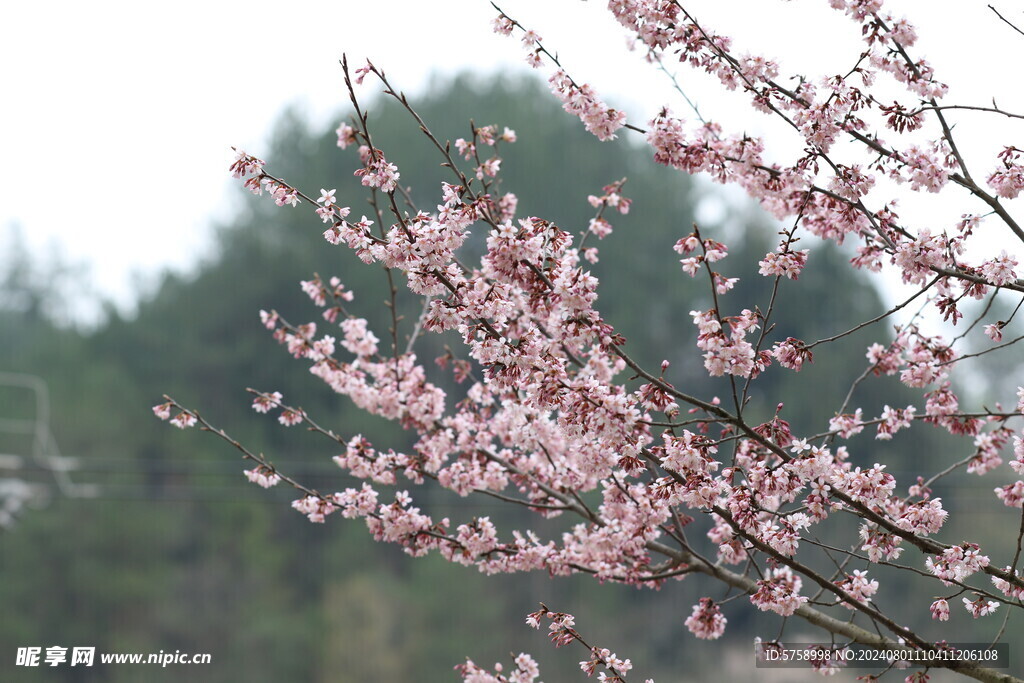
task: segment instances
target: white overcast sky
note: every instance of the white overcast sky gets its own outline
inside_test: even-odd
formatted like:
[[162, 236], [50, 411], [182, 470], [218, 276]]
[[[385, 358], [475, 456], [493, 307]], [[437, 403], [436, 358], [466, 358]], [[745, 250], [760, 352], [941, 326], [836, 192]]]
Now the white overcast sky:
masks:
[[[465, 68], [525, 68], [520, 41], [493, 35], [489, 22], [496, 13], [485, 0], [354, 2], [287, 2], [104, 2], [7, 3], [0, 29], [3, 104], [0, 131], [0, 237], [7, 238], [7, 226], [18, 224], [33, 249], [45, 256], [54, 245], [68, 260], [90, 264], [92, 285], [102, 294], [126, 305], [133, 300], [133, 273], [151, 277], [162, 268], [186, 269], [209, 250], [209, 224], [233, 208], [227, 171], [233, 145], [261, 155], [272, 123], [285, 106], [298, 104], [323, 123], [346, 102], [338, 60], [345, 51], [354, 63], [368, 56], [410, 94], [422, 89], [431, 73], [449, 73]], [[538, 31], [576, 79], [592, 83], [604, 97], [624, 105], [632, 121], [642, 124], [665, 102], [685, 116], [686, 109], [658, 74], [625, 50], [625, 37], [600, 0], [502, 0], [503, 10]], [[911, 18], [922, 36], [914, 54], [928, 57], [951, 88], [949, 103], [989, 104], [994, 94], [1005, 109], [1024, 111], [1018, 66], [1024, 41], [982, 4], [945, 0], [891, 0], [888, 10]], [[827, 0], [700, 0], [686, 4], [705, 25], [736, 38], [736, 47], [778, 59], [784, 74], [822, 75], [847, 69], [858, 48], [856, 25], [827, 7]], [[1021, 124], [972, 114], [958, 117], [968, 160], [979, 177], [992, 170], [1000, 144], [1024, 145]], [[732, 122], [750, 133], [766, 131], [766, 118], [749, 110], [741, 97], [720, 96], [707, 79], [682, 70], [682, 83], [707, 117]], [[1024, 19], [1019, 0], [992, 0], [1015, 21]]]

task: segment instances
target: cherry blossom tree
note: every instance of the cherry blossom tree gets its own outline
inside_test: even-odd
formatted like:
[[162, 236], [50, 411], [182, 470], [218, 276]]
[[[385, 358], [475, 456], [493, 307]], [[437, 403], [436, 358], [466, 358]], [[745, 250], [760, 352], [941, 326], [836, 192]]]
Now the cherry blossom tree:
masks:
[[[365, 483], [332, 494], [313, 490], [171, 397], [153, 410], [179, 428], [198, 426], [228, 441], [253, 463], [244, 475], [259, 486], [289, 485], [299, 493], [292, 507], [316, 523], [333, 516], [362, 519], [376, 540], [400, 544], [411, 557], [433, 553], [487, 573], [540, 571], [664, 589], [681, 579], [728, 587], [754, 609], [805, 620], [834, 642], [933, 651], [943, 647], [893, 618], [878, 601], [877, 566], [900, 569], [938, 596], [918, 609], [922, 620], [990, 619], [998, 642], [1010, 614], [1024, 607], [1020, 567], [1024, 521], [1024, 387], [993, 407], [961, 405], [954, 371], [972, 357], [1011, 352], [1022, 337], [1002, 338], [1024, 301], [1018, 259], [1024, 234], [1009, 205], [1024, 189], [1024, 150], [1008, 145], [993, 159], [966, 159], [953, 131], [988, 117], [1024, 118], [998, 107], [946, 102], [947, 87], [915, 48], [914, 25], [885, 11], [880, 0], [829, 0], [829, 5], [856, 24], [864, 42], [845, 73], [789, 81], [787, 67], [750, 53], [699, 21], [681, 0], [610, 0], [608, 8], [650, 63], [687, 65], [748, 96], [753, 110], [783, 123], [800, 142], [791, 157], [768, 158], [764, 141], [702, 119], [687, 121], [666, 107], [648, 121], [634, 122], [561, 66], [554, 47], [496, 5], [495, 33], [522, 41], [529, 65], [547, 72], [551, 93], [601, 141], [628, 134], [646, 142], [658, 164], [741, 188], [782, 224], [777, 248], [760, 259], [764, 301], [730, 301], [729, 248], [696, 225], [674, 243], [684, 277], [706, 279], [713, 306], [689, 312], [696, 332], [692, 361], [723, 381], [721, 395], [695, 395], [674, 384], [671, 364], [645, 368], [632, 357], [627, 330], [614, 329], [597, 309], [598, 281], [587, 268], [600, 257], [598, 243], [631, 206], [620, 180], [587, 198], [595, 213], [586, 231], [573, 235], [542, 217], [520, 215], [515, 195], [499, 191], [500, 151], [518, 135], [497, 125], [473, 126], [470, 138], [441, 141], [378, 65], [342, 66], [354, 114], [337, 129], [339, 147], [359, 154], [358, 181], [370, 194], [369, 217], [337, 204], [333, 188], [311, 194], [274, 175], [261, 159], [241, 151], [230, 170], [250, 190], [283, 205], [311, 207], [329, 247], [348, 249], [389, 274], [392, 325], [381, 337], [345, 308], [355, 295], [336, 277], [301, 282], [323, 319], [296, 325], [275, 311], [260, 313], [267, 330], [316, 376], [366, 412], [395, 421], [416, 438], [405, 452], [336, 431], [271, 389], [251, 389], [254, 409], [288, 426], [302, 425], [337, 444], [336, 464]], [[774, 327], [782, 281], [795, 281], [821, 241], [844, 245], [853, 268], [905, 285], [906, 295], [883, 314], [819, 340], [797, 339]], [[834, 417], [816, 433], [792, 433], [783, 395], [774, 414], [757, 415], [749, 401], [764, 373], [799, 373], [820, 348], [867, 327], [876, 330], [860, 376], [834, 399]], [[358, 91], [372, 82], [402, 105], [450, 173], [433, 208], [416, 206], [404, 184], [415, 169], [397, 169], [372, 131]], [[886, 441], [902, 430], [939, 429], [969, 443], [967, 456], [902, 482], [846, 442], [862, 432]], [[994, 548], [943, 533], [949, 512], [932, 490], [938, 480], [979, 476], [991, 480], [991, 494], [1007, 507], [1005, 543]], [[559, 538], [529, 529], [500, 529], [486, 516], [461, 523], [433, 516], [409, 493], [422, 485], [437, 485], [457, 496], [486, 496], [544, 517], [571, 519]], [[602, 680], [626, 680], [634, 664], [585, 639], [571, 615], [541, 606], [526, 622], [547, 628], [554, 645], [581, 644], [589, 653], [580, 668]], [[918, 405], [890, 406], [873, 415], [853, 402], [859, 385], [892, 375], [921, 395]], [[954, 194], [962, 209], [942, 224], [923, 225], [896, 204], [904, 193]], [[462, 345], [436, 361], [461, 389], [452, 396], [431, 380], [417, 343], [427, 334], [445, 334]], [[457, 668], [466, 681], [535, 681], [540, 674], [533, 657], [521, 653], [510, 667], [481, 668], [469, 660]], [[699, 639], [718, 639], [728, 628], [721, 601], [704, 596], [681, 621]], [[939, 658], [930, 663], [986, 682], [1020, 680], [983, 664]], [[395, 304], [404, 295], [422, 302], [419, 319], [401, 331]], [[487, 239], [481, 258], [463, 247], [473, 231]], [[1015, 302], [1007, 319], [995, 320], [996, 300]], [[905, 680], [927, 680], [927, 668], [917, 666]]]

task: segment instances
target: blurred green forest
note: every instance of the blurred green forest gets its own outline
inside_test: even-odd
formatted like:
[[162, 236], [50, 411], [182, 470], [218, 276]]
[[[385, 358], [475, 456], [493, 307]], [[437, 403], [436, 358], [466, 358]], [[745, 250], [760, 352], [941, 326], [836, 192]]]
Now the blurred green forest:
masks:
[[[112, 310], [103, 324], [86, 332], [53, 322], [63, 290], [80, 275], [8, 252], [0, 294], [0, 371], [39, 376], [49, 389], [49, 426], [62, 454], [74, 458], [73, 482], [97, 484], [96, 497], [60, 496], [52, 475], [27, 460], [23, 471], [0, 470], [0, 478], [16, 477], [50, 486], [49, 504], [25, 510], [0, 537], [0, 680], [65, 681], [199, 680], [204, 681], [455, 681], [452, 667], [468, 657], [485, 666], [524, 650], [537, 655], [546, 681], [579, 680], [582, 651], [557, 651], [522, 619], [540, 603], [575, 614], [586, 637], [634, 660], [638, 675], [664, 681], [698, 680], [719, 668], [730, 647], [747, 657], [753, 635], [775, 636], [779, 621], [738, 599], [724, 607], [730, 624], [724, 642], [696, 642], [682, 625], [698, 596], [723, 597], [723, 588], [696, 578], [652, 590], [600, 584], [587, 577], [553, 580], [542, 574], [487, 577], [436, 558], [410, 559], [395, 548], [372, 542], [361, 523], [334, 517], [317, 526], [290, 509], [285, 487], [265, 491], [245, 482], [240, 455], [223, 441], [194, 431], [182, 433], [155, 419], [150, 409], [167, 392], [313, 488], [333, 492], [354, 484], [331, 463], [332, 443], [252, 412], [245, 387], [279, 391], [340, 434], [361, 433], [377, 445], [404, 447], [410, 439], [394, 425], [365, 415], [331, 392], [272, 340], [258, 319], [259, 309], [275, 309], [295, 324], [320, 317], [297, 283], [313, 275], [338, 276], [357, 296], [350, 308], [387, 338], [386, 275], [322, 239], [322, 225], [307, 207], [280, 208], [239, 188], [237, 216], [217, 229], [217, 250], [191, 276], [165, 275], [129, 317]], [[515, 128], [520, 140], [502, 149], [502, 189], [517, 193], [520, 216], [538, 215], [578, 234], [594, 214], [585, 198], [624, 176], [632, 212], [609, 217], [616, 230], [599, 245], [600, 311], [627, 337], [629, 353], [651, 368], [667, 358], [673, 383], [699, 395], [726, 394], [729, 383], [706, 378], [688, 311], [711, 306], [707, 283], [682, 274], [672, 244], [690, 231], [706, 188], [654, 164], [634, 139], [598, 143], [532, 79], [463, 76], [435, 83], [414, 105], [441, 140], [470, 136], [470, 121]], [[782, 281], [770, 339], [828, 337], [884, 310], [877, 293], [844, 265], [847, 257], [832, 248], [815, 249], [799, 283]], [[754, 384], [751, 414], [768, 419], [781, 399], [795, 432], [822, 432], [865, 363], [863, 350], [880, 335], [875, 328], [816, 349], [815, 364], [796, 374], [773, 367]], [[314, 128], [297, 112], [283, 114], [268, 150], [249, 150], [268, 161], [268, 170], [314, 196], [318, 187], [338, 187], [338, 203], [370, 214], [357, 179], [355, 153], [337, 150], [333, 129]], [[727, 315], [755, 305], [767, 310], [772, 282], [756, 274], [757, 260], [777, 242], [777, 226], [746, 205], [732, 208], [701, 232], [730, 243], [731, 253], [718, 270], [742, 280], [722, 301]], [[369, 104], [371, 131], [422, 208], [436, 206], [444, 173], [438, 155], [404, 112], [385, 100]], [[108, 666], [14, 669], [17, 646], [96, 646], [98, 652], [210, 652], [214, 663], [199, 667]], [[913, 438], [881, 443], [864, 434], [849, 443], [856, 464], [888, 463], [902, 485], [924, 463], [931, 472], [966, 455], [933, 430], [915, 429]], [[429, 514], [458, 522], [485, 515], [522, 528], [531, 520], [496, 503], [428, 489], [413, 495]], [[911, 586], [893, 576], [878, 595], [897, 619], [932, 629], [925, 599], [903, 602]], [[889, 377], [865, 383], [853, 399], [866, 413], [915, 400]], [[32, 394], [23, 387], [0, 386], [0, 418], [8, 425], [36, 418]], [[0, 453], [31, 455], [33, 436], [9, 430], [0, 435]], [[408, 334], [421, 302], [405, 297], [401, 333]], [[427, 338], [418, 352], [426, 362], [443, 352], [443, 339]], [[754, 677], [749, 657], [728, 678]], [[822, 638], [808, 627], [794, 625], [791, 637]], [[990, 505], [979, 498], [962, 504], [971, 511]], [[439, 373], [432, 380], [455, 391]]]

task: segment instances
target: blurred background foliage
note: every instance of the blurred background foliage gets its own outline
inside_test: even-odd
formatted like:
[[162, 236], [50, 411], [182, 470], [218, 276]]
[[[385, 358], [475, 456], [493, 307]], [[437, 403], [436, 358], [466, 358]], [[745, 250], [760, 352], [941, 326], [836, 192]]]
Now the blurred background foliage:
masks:
[[[59, 260], [35, 261], [15, 242], [0, 261], [0, 371], [28, 373], [46, 381], [52, 406], [48, 424], [62, 453], [74, 460], [73, 481], [97, 484], [95, 498], [54, 497], [45, 505], [25, 511], [0, 538], [0, 679], [35, 681], [201, 680], [206, 681], [454, 681], [452, 667], [468, 656], [486, 666], [525, 650], [540, 658], [545, 681], [576, 680], [583, 651], [556, 651], [522, 620], [540, 602], [575, 614], [586, 637], [636, 661], [640, 675], [668, 681], [751, 677], [750, 643], [755, 635], [774, 637], [780, 623], [739, 598], [724, 607], [730, 626], [722, 643], [693, 640], [682, 624], [699, 596], [725, 597], [724, 589], [700, 578], [670, 583], [658, 591], [600, 584], [587, 577], [552, 580], [541, 574], [487, 577], [434, 557], [415, 560], [370, 539], [362, 524], [335, 517], [318, 526], [288, 508], [292, 495], [282, 487], [267, 492], [245, 482], [239, 455], [219, 439], [194, 432], [182, 434], [153, 418], [150, 408], [166, 393], [191, 406], [298, 479], [324, 492], [353, 484], [331, 463], [332, 443], [252, 413], [245, 387], [279, 391], [340, 434], [363, 434], [378, 446], [406, 447], [410, 437], [333, 394], [274, 342], [258, 320], [259, 309], [276, 309], [295, 324], [320, 318], [297, 281], [336, 274], [357, 297], [351, 308], [387, 340], [386, 279], [380, 268], [361, 265], [346, 248], [326, 245], [319, 221], [305, 207], [281, 209], [240, 189], [237, 216], [217, 229], [217, 249], [191, 275], [164, 274], [129, 317], [110, 308], [103, 324], [85, 331], [65, 324], [67, 292], [86, 286], [81, 271]], [[634, 209], [626, 216], [608, 215], [616, 230], [601, 243], [599, 309], [628, 339], [628, 351], [650, 368], [670, 359], [670, 380], [694, 394], [727, 396], [728, 384], [705, 376], [688, 311], [711, 306], [707, 283], [682, 274], [671, 245], [690, 231], [703, 200], [718, 206], [700, 229], [732, 247], [719, 271], [742, 279], [723, 300], [724, 314], [768, 304], [772, 281], [756, 275], [756, 262], [776, 244], [778, 227], [750, 206], [655, 165], [635, 140], [598, 143], [533, 80], [466, 75], [436, 82], [414, 105], [441, 140], [470, 136], [470, 120], [517, 129], [520, 141], [503, 147], [502, 188], [519, 196], [519, 216], [539, 215], [576, 234], [585, 229], [594, 211], [585, 198], [624, 176]], [[799, 282], [782, 281], [771, 339], [793, 336], [809, 341], [834, 334], [885, 310], [877, 293], [844, 263], [848, 257], [831, 247], [816, 248]], [[767, 420], [783, 400], [785, 416], [801, 434], [822, 431], [865, 364], [864, 348], [880, 336], [879, 326], [816, 349], [815, 364], [796, 374], [773, 367], [754, 384], [751, 414]], [[369, 214], [365, 193], [353, 177], [356, 155], [338, 151], [333, 130], [313, 128], [298, 111], [282, 115], [269, 149], [256, 151], [272, 172], [315, 196], [318, 187], [338, 187], [338, 203]], [[439, 203], [440, 158], [404, 112], [386, 100], [370, 104], [372, 132], [422, 208]], [[17, 646], [96, 646], [98, 652], [210, 652], [214, 664], [197, 668], [109, 666], [28, 669], [12, 667]], [[863, 434], [849, 443], [855, 464], [886, 462], [903, 486], [922, 468], [933, 472], [967, 454], [932, 428], [919, 428], [886, 444]], [[953, 522], [950, 539], [995, 540], [1009, 518], [984, 486], [942, 492], [953, 512], [972, 512]], [[429, 489], [413, 493], [425, 512], [457, 523], [488, 514], [508, 528], [532, 525], [531, 519], [500, 504]], [[919, 624], [931, 638], [950, 635], [927, 618], [928, 591], [936, 589], [872, 568], [883, 582], [879, 599], [898, 621]], [[888, 377], [864, 383], [852, 402], [875, 415], [885, 403], [902, 406], [916, 399]], [[0, 419], [35, 419], [31, 394], [22, 388], [0, 385]], [[29, 460], [22, 471], [0, 470], [0, 476], [52, 485], [53, 476]], [[427, 337], [419, 351], [435, 381], [457, 392], [431, 362], [444, 341]], [[0, 434], [0, 453], [28, 455], [31, 446], [25, 434]], [[957, 638], [982, 640], [973, 621], [954, 615]], [[408, 334], [421, 302], [403, 297], [403, 334]], [[809, 627], [791, 623], [788, 638], [823, 639]], [[555, 534], [565, 521], [542, 527]]]

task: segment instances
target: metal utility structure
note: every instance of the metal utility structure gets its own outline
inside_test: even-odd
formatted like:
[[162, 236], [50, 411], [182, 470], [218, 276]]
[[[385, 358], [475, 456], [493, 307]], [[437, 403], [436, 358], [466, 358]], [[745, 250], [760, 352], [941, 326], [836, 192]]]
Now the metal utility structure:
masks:
[[14, 405], [32, 407], [32, 417], [13, 417], [0, 413], [0, 434], [9, 437], [2, 443], [15, 442], [21, 437], [17, 453], [0, 452], [0, 528], [10, 528], [25, 508], [44, 506], [56, 495], [67, 497], [96, 497], [99, 492], [96, 485], [75, 483], [70, 474], [79, 467], [79, 459], [62, 456], [50, 425], [51, 415], [48, 386], [43, 379], [35, 375], [0, 372], [0, 390], [8, 389], [25, 394], [25, 402], [15, 401]]

